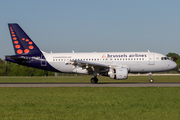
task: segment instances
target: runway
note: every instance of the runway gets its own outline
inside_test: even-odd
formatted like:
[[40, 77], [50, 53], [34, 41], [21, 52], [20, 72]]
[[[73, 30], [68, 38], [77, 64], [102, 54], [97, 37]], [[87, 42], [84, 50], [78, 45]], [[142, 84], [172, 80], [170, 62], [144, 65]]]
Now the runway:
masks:
[[0, 87], [180, 87], [180, 83], [100, 83], [96, 84], [86, 83], [0, 83]]

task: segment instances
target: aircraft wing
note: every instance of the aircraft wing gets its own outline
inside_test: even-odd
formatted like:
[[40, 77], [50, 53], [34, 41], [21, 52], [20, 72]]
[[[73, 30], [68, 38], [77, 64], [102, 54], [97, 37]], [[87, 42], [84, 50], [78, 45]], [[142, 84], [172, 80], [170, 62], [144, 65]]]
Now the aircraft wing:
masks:
[[72, 65], [74, 65], [76, 67], [81, 67], [83, 69], [87, 69], [85, 70], [89, 73], [88, 74], [98, 73], [102, 73], [107, 72], [107, 71], [109, 68], [109, 66], [104, 64], [102, 64], [91, 62], [83, 61], [79, 60], [75, 60], [75, 62], [74, 60]]
[[103, 64], [102, 64], [91, 62], [84, 61], [78, 60], [74, 60], [76, 61], [72, 61], [74, 62], [73, 65], [76, 66], [84, 68], [92, 67], [101, 68], [106, 68], [110, 66]]

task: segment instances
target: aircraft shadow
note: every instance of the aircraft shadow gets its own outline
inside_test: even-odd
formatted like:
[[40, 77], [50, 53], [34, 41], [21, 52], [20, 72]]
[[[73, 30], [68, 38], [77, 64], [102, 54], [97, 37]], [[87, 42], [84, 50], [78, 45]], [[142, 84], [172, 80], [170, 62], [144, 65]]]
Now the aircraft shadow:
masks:
[[[156, 82], [152, 83], [146, 82], [125, 82], [121, 83], [117, 82], [107, 82], [109, 83], [105, 82], [101, 82], [97, 83], [94, 84], [180, 84], [180, 82]], [[32, 83], [26, 82], [28, 83], [24, 82], [20, 83], [12, 82], [9, 82], [5, 83], [0, 83], [1, 84], [93, 84], [91, 83], [68, 83], [70, 82], [66, 83], [60, 83], [59, 82], [57, 83], [52, 82], [54, 83], [47, 82], [43, 83], [44, 82], [40, 83], [42, 82], [36, 83]]]

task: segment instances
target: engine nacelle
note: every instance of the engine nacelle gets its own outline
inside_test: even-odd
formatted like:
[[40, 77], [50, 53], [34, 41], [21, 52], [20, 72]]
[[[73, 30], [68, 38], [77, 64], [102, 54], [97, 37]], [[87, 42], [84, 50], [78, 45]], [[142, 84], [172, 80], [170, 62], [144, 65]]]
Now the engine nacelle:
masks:
[[109, 71], [109, 75], [111, 79], [117, 79], [121, 80], [129, 78], [128, 77], [128, 69], [126, 68], [111, 68]]

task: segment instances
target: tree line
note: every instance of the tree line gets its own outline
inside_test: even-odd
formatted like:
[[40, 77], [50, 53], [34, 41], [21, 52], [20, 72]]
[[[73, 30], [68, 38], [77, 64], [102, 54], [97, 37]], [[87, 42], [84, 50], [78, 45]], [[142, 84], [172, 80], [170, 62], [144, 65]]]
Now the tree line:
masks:
[[[34, 68], [21, 65], [14, 63], [8, 62], [1, 59], [0, 60], [0, 76], [54, 76], [54, 72], [43, 70], [38, 69]], [[175, 69], [178, 70], [177, 68], [180, 68], [180, 56], [178, 54], [174, 53], [169, 53], [165, 56], [170, 57], [171, 57], [173, 61], [175, 61], [177, 63], [178, 67]]]
[[8, 62], [1, 59], [0, 60], [0, 76], [54, 76], [54, 72], [43, 70], [38, 69], [34, 68], [21, 65], [14, 63]]

